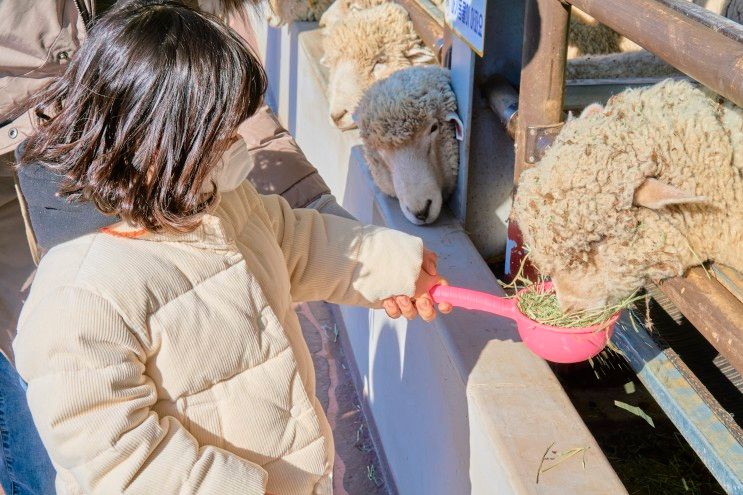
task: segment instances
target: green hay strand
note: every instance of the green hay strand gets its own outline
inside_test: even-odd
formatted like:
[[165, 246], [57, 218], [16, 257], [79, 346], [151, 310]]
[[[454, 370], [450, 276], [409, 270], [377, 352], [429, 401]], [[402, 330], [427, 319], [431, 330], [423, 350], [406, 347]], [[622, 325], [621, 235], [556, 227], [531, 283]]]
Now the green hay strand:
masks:
[[541, 277], [535, 283], [524, 276], [524, 268], [528, 258], [528, 254], [522, 260], [518, 271], [510, 284], [501, 284], [503, 288], [511, 293], [515, 293], [523, 289], [528, 289], [518, 296], [517, 306], [521, 313], [536, 322], [547, 325], [564, 328], [584, 328], [602, 324], [610, 320], [612, 316], [618, 312], [631, 307], [644, 296], [634, 293], [613, 305], [595, 309], [578, 311], [566, 313], [561, 310], [554, 290], [544, 291], [538, 289], [538, 285], [544, 283], [545, 279]]

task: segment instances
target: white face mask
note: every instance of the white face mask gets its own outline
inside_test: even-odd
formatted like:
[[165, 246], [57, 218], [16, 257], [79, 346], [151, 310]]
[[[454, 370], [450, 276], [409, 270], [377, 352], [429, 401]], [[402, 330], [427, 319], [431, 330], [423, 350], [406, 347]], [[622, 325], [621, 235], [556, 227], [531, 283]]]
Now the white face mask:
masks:
[[[246, 179], [249, 172], [252, 168], [253, 162], [244, 139], [238, 138], [224, 153], [214, 174], [213, 180], [216, 182], [218, 191], [222, 193], [231, 191], [237, 188]], [[206, 190], [211, 190], [211, 181], [204, 186]]]

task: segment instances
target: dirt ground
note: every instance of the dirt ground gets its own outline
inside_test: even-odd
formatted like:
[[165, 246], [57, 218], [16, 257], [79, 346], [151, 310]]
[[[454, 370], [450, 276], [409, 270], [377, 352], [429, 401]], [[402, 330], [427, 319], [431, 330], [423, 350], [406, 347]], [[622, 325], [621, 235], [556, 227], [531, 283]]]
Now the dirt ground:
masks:
[[[328, 306], [322, 303], [302, 305], [297, 308], [305, 337], [311, 351], [316, 369], [317, 392], [333, 429], [336, 448], [334, 475], [334, 494], [339, 495], [384, 495], [388, 493], [374, 447], [370, 439], [368, 426], [360, 407], [359, 399], [352, 382], [349, 369], [342, 352], [336, 326]], [[0, 176], [0, 346], [9, 350], [17, 320], [34, 267], [27, 245], [23, 223], [11, 178]], [[0, 487], [0, 495], [4, 494]]]

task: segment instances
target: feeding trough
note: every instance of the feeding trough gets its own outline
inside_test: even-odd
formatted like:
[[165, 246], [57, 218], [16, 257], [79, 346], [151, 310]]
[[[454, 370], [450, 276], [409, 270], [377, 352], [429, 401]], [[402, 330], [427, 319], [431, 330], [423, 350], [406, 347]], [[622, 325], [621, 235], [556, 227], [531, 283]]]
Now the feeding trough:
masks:
[[577, 363], [592, 358], [602, 351], [611, 337], [620, 312], [616, 312], [605, 321], [594, 325], [581, 327], [561, 327], [538, 322], [527, 317], [519, 308], [518, 303], [521, 296], [530, 291], [551, 292], [552, 284], [548, 282], [522, 289], [512, 298], [500, 297], [490, 294], [462, 288], [438, 285], [429, 291], [435, 303], [448, 303], [460, 308], [482, 311], [515, 320], [519, 334], [525, 345], [536, 354], [546, 360], [557, 363]]

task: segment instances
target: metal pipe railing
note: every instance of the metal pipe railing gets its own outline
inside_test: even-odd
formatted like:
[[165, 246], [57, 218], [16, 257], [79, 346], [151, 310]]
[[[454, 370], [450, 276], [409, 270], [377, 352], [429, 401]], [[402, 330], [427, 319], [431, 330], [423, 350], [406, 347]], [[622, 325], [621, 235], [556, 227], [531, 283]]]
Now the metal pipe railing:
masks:
[[711, 13], [701, 13], [695, 4], [679, 0], [572, 0], [565, 0], [614, 30], [655, 54], [668, 63], [738, 105], [743, 107], [743, 41], [743, 27], [731, 25], [728, 20]]
[[[743, 42], [743, 28], [739, 23], [723, 16], [727, 13], [717, 14], [700, 5], [687, 1], [680, 2], [677, 0], [654, 0], [678, 11], [686, 16], [691, 18], [709, 28], [719, 32], [736, 41]], [[727, 9], [731, 9], [731, 5], [728, 5]]]
[[557, 124], [562, 120], [565, 79], [565, 69], [570, 11], [570, 6], [555, 0], [527, 0], [525, 8], [525, 16], [521, 79], [519, 91], [521, 96], [516, 133], [514, 179], [517, 184], [521, 172], [532, 163], [526, 145], [530, 126], [549, 126]]
[[498, 118], [510, 137], [513, 138], [516, 132], [518, 117], [518, 92], [502, 77], [497, 76], [489, 79], [482, 85], [481, 90], [491, 109]]

